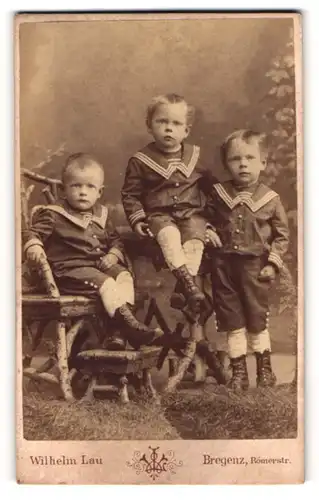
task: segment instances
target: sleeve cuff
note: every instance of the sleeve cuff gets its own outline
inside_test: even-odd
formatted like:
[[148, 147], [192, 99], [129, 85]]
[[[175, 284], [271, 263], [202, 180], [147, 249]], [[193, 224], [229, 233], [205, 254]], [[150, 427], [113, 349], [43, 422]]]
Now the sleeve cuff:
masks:
[[215, 232], [217, 232], [215, 227], [209, 223], [206, 223], [206, 229], [210, 229], [214, 231]]
[[40, 246], [43, 248], [43, 246], [42, 241], [36, 238], [33, 238], [26, 242], [26, 243], [23, 248], [24, 253], [29, 247], [37, 245]]
[[277, 268], [280, 271], [283, 266], [283, 262], [282, 260], [276, 253], [272, 252], [269, 255], [268, 259], [269, 263], [274, 264]]
[[145, 219], [146, 217], [146, 215], [143, 209], [141, 209], [131, 214], [128, 218], [130, 223], [132, 227], [137, 223]]
[[122, 263], [125, 263], [125, 259], [124, 255], [119, 249], [114, 247], [115, 248], [111, 248], [109, 252], [107, 253], [115, 255]]

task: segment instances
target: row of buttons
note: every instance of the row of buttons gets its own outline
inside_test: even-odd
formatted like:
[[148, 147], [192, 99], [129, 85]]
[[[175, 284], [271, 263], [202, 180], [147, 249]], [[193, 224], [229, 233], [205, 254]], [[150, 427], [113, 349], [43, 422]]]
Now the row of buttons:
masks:
[[[178, 201], [178, 197], [175, 195], [174, 194], [173, 199], [174, 201]], [[175, 187], [179, 187], [180, 185], [179, 181], [178, 183], [177, 181], [175, 184]], [[177, 205], [175, 204], [173, 206], [175, 209]]]
[[[99, 238], [98, 237], [98, 236], [94, 234], [94, 235], [91, 236], [95, 239]], [[102, 250], [99, 248], [95, 248], [96, 251], [99, 252]]]
[[[173, 199], [174, 201], [178, 201], [178, 197], [175, 195], [174, 194]], [[176, 181], [175, 186], [177, 189], [180, 185], [180, 183], [178, 182], [177, 183]], [[177, 206], [177, 205], [175, 202], [173, 205], [173, 208], [176, 208]]]
[[[237, 228], [235, 231], [235, 233], [239, 234], [241, 232], [240, 229]], [[239, 246], [237, 245], [235, 245], [232, 247], [236, 250], [240, 249], [239, 248]], [[240, 214], [237, 216], [239, 217], [237, 218], [241, 220], [243, 218], [242, 214]], [[240, 204], [241, 205], [243, 205], [242, 201]]]
[[[268, 327], [269, 323], [269, 318], [270, 314], [268, 310], [266, 313], [266, 327]], [[215, 319], [215, 326], [218, 331], [219, 328], [219, 322], [216, 317], [216, 313], [214, 313]]]
[[89, 285], [94, 288], [96, 289], [99, 287], [97, 285], [91, 282], [85, 281], [83, 282], [87, 285]]

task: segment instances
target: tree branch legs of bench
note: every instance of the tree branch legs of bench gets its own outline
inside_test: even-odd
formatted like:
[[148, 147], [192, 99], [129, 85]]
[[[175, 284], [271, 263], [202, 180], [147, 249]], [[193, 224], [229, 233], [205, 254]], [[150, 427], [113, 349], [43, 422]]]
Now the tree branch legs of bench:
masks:
[[[23, 362], [23, 375], [31, 379], [38, 381], [45, 381], [60, 386], [64, 399], [69, 402], [75, 400], [72, 389], [72, 380], [76, 372], [75, 368], [70, 370], [68, 361], [72, 346], [77, 336], [84, 326], [85, 322], [82, 318], [74, 323], [67, 333], [66, 328], [66, 321], [61, 320], [55, 321], [56, 343], [56, 347], [55, 352], [38, 367], [30, 367], [36, 350], [40, 343], [43, 336], [45, 327], [49, 321], [45, 320], [39, 321], [35, 334], [32, 334], [31, 327], [31, 323], [24, 322], [24, 329], [28, 337], [30, 345], [30, 350], [25, 356]], [[58, 369], [58, 376], [47, 372], [56, 366]]]

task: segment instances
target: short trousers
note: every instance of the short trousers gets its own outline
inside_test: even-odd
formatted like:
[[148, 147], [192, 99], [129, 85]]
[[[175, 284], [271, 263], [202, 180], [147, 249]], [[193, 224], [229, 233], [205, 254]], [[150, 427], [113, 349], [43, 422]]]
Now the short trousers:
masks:
[[212, 290], [217, 323], [217, 327], [219, 331], [232, 331], [241, 328], [246, 327], [248, 332], [253, 333], [258, 333], [267, 328], [269, 312], [269, 299], [271, 284], [269, 281], [261, 281], [258, 277], [261, 270], [267, 263], [267, 256], [258, 257], [233, 254], [224, 254], [222, 255], [216, 255], [212, 262], [211, 276], [212, 280]]
[[103, 272], [94, 267], [79, 267], [66, 270], [62, 277], [55, 277], [60, 293], [72, 295], [97, 296], [100, 288], [108, 277], [116, 279], [118, 275], [124, 271], [128, 272], [127, 268], [119, 264], [115, 264], [108, 270]]
[[182, 244], [192, 239], [198, 239], [205, 243], [206, 220], [198, 214], [194, 214], [189, 217], [181, 216], [177, 211], [169, 214], [157, 212], [148, 215], [146, 220], [152, 233], [156, 237], [160, 230], [168, 226], [174, 226], [178, 228], [181, 234]]

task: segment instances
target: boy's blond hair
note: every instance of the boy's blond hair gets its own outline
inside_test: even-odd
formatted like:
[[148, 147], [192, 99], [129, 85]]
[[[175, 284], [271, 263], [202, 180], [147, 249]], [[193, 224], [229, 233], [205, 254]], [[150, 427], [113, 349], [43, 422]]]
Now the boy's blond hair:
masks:
[[100, 162], [91, 155], [85, 153], [76, 153], [71, 155], [67, 158], [66, 162], [62, 170], [62, 182], [64, 183], [72, 168], [76, 168], [82, 170], [93, 167], [101, 170], [104, 180], [104, 171], [103, 167]]
[[268, 149], [267, 138], [266, 134], [255, 131], [248, 129], [240, 129], [242, 130], [237, 130], [230, 134], [224, 141], [220, 148], [222, 163], [223, 161], [224, 166], [227, 166], [227, 153], [231, 143], [234, 140], [239, 139], [249, 144], [255, 141], [258, 145], [261, 153], [262, 160], [266, 161], [268, 154]]
[[169, 93], [171, 94], [160, 95], [153, 98], [147, 109], [146, 118], [146, 123], [149, 128], [151, 125], [152, 119], [155, 112], [160, 105], [167, 104], [173, 104], [182, 103], [186, 105], [187, 111], [187, 126], [191, 126], [193, 122], [195, 112], [195, 108], [189, 104], [187, 102], [184, 97], [173, 93]]

